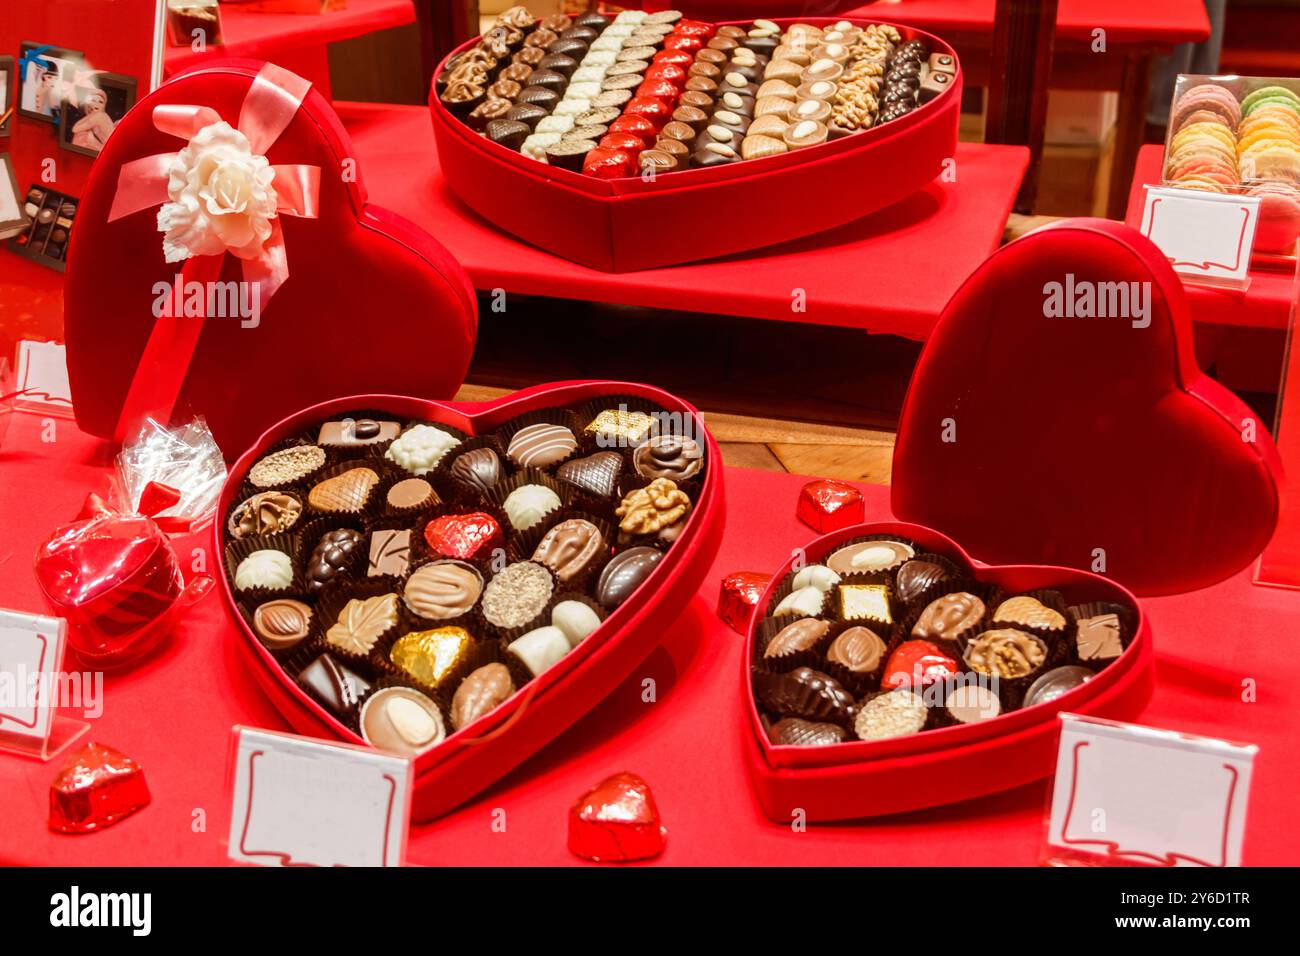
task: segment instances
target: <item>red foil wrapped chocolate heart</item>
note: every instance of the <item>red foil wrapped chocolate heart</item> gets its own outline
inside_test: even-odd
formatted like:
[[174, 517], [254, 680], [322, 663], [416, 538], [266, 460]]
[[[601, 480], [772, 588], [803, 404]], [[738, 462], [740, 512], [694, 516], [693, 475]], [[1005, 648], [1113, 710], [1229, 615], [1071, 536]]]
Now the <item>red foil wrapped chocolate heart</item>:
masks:
[[962, 671], [957, 661], [935, 643], [923, 640], [908, 640], [898, 645], [886, 663], [882, 678], [882, 687], [924, 686], [958, 674]]
[[737, 633], [745, 633], [754, 610], [773, 575], [760, 572], [742, 571], [726, 575], [722, 580], [717, 612], [719, 617]]
[[92, 494], [80, 520], [57, 529], [36, 553], [34, 571], [48, 604], [69, 623], [68, 642], [84, 660], [102, 666], [120, 665], [147, 652], [167, 631], [174, 612], [203, 596], [213, 585], [210, 577], [198, 576], [186, 587], [179, 569], [177, 557], [165, 533], [154, 520], [143, 515], [114, 513]]
[[465, 514], [443, 515], [429, 522], [425, 529], [425, 539], [431, 548], [444, 556], [466, 560], [488, 555], [493, 549], [504, 546], [504, 536], [499, 521], [484, 512], [473, 512]]
[[864, 518], [864, 504], [860, 492], [849, 484], [829, 479], [819, 479], [806, 483], [800, 492], [796, 507], [796, 517], [820, 533], [825, 533], [862, 522]]
[[648, 784], [635, 773], [623, 772], [609, 777], [581, 797], [572, 807], [569, 815], [568, 848], [574, 855], [599, 862], [623, 862], [653, 858], [663, 852], [667, 830], [661, 825], [658, 809]]
[[50, 794], [49, 829], [63, 833], [86, 833], [106, 828], [147, 805], [151, 799], [141, 766], [131, 758], [107, 746], [91, 742], [68, 761], [51, 784]]

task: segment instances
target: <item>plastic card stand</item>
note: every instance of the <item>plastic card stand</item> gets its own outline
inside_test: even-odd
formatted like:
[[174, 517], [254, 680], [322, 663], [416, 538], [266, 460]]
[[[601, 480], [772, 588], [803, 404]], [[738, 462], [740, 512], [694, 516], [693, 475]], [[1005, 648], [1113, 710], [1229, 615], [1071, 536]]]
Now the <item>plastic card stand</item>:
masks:
[[96, 680], [93, 674], [65, 674], [62, 668], [66, 639], [66, 623], [63, 619], [0, 609], [0, 754], [11, 754], [48, 761], [66, 749], [89, 730], [89, 724], [57, 713], [61, 706], [87, 705], [88, 682]]
[[1250, 284], [1249, 270], [1261, 203], [1258, 197], [1218, 194], [1183, 188], [1148, 186], [1141, 227], [1142, 233], [1153, 241], [1167, 257], [1172, 267], [1185, 281], [1244, 291]]
[[1061, 713], [1061, 735], [1040, 863], [1053, 866], [1239, 866], [1253, 764], [1258, 747], [1145, 726]]
[[226, 852], [233, 862], [267, 866], [401, 866], [405, 857], [414, 777], [411, 758], [386, 753], [370, 748], [238, 726], [232, 731], [228, 777], [232, 811]]
[[[1291, 259], [1291, 295], [1286, 347], [1283, 354], [1282, 376], [1278, 391], [1278, 400], [1274, 422], [1274, 438], [1285, 472], [1292, 476], [1300, 476], [1300, 345], [1297, 341], [1297, 322], [1300, 318], [1300, 263]], [[1268, 546], [1264, 551], [1256, 567], [1255, 584], [1300, 589], [1300, 491], [1293, 482], [1282, 486], [1277, 528]]]
[[17, 343], [16, 358], [15, 405], [17, 409], [72, 418], [74, 416], [67, 368], [65, 346], [61, 343], [24, 340]]

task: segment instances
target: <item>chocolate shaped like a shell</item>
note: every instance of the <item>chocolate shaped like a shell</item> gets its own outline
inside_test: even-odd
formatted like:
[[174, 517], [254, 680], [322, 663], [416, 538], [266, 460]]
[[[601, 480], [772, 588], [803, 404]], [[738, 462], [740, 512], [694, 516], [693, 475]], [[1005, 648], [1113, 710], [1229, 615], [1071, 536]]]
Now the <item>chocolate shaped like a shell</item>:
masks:
[[515, 690], [509, 671], [503, 664], [493, 662], [478, 668], [469, 674], [461, 683], [453, 696], [451, 707], [451, 720], [453, 728], [457, 730], [471, 723], [479, 717], [495, 708], [507, 699]]

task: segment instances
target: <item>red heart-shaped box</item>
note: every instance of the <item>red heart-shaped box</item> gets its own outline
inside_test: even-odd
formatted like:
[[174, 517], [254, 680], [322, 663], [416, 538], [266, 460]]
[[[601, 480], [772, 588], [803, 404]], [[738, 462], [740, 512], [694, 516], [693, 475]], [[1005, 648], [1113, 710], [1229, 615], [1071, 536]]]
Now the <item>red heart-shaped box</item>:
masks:
[[[1000, 249], [975, 271], [949, 303], [921, 354], [903, 407], [893, 461], [892, 510], [898, 518], [942, 529], [989, 563], [1027, 562], [1097, 569], [1143, 595], [1186, 591], [1222, 580], [1255, 559], [1268, 541], [1277, 522], [1281, 464], [1270, 435], [1245, 404], [1200, 371], [1194, 358], [1191, 322], [1181, 282], [1157, 247], [1134, 229], [1108, 220], [1074, 218], [1040, 229]], [[1126, 288], [1132, 314], [1106, 318], [1052, 317], [1067, 298], [1078, 316], [1089, 289], [1120, 313]], [[1143, 295], [1149, 295], [1145, 319], [1137, 314]]]
[[[619, 272], [652, 268], [742, 252], [831, 229], [907, 198], [938, 176], [956, 148], [961, 99], [960, 68], [950, 89], [905, 115], [883, 125], [813, 147], [724, 166], [665, 173], [647, 181], [639, 177], [604, 180], [556, 168], [486, 140], [450, 113], [432, 89], [429, 101], [441, 169], [452, 191], [476, 212], [500, 228], [547, 251], [597, 270]], [[902, 25], [896, 27], [904, 39], [922, 39], [932, 51], [956, 55], [946, 43], [928, 34]], [[803, 20], [820, 26], [835, 22], [834, 17]], [[800, 21], [778, 20], [782, 27]]]
[[[1136, 632], [1122, 655], [1086, 682], [1052, 701], [1016, 710], [987, 721], [924, 731], [918, 734], [873, 741], [858, 740], [821, 747], [775, 746], [770, 742], [760, 720], [750, 673], [750, 662], [755, 660], [755, 636], [763, 615], [756, 612], [748, 630], [742, 695], [748, 706], [750, 770], [764, 812], [775, 821], [789, 823], [795, 810], [803, 810], [808, 820], [837, 820], [882, 815], [956, 802], [1016, 787], [1050, 775], [1054, 765], [1060, 711], [1131, 720], [1145, 705], [1155, 684], [1150, 627], [1134, 594], [1105, 577], [1074, 569], [1026, 564], [991, 566], [972, 559], [953, 539], [924, 526], [902, 522], [875, 522], [844, 528], [816, 539], [800, 551], [806, 563], [818, 563], [841, 543], [865, 535], [895, 535], [912, 540], [923, 549], [971, 566], [978, 581], [995, 584], [1012, 594], [1041, 589], [1060, 590], [1068, 604], [1103, 601], [1129, 605], [1137, 610]], [[775, 576], [757, 606], [766, 610], [795, 563], [794, 555]]]
[[[258, 327], [243, 328], [239, 318], [208, 318], [181, 390], [178, 410], [205, 414], [218, 443], [229, 450], [248, 446], [269, 424], [297, 410], [343, 393], [404, 392], [449, 398], [461, 385], [476, 339], [476, 299], [464, 270], [436, 240], [414, 224], [368, 202], [350, 139], [327, 100], [313, 88], [267, 155], [272, 164], [306, 164], [320, 167], [319, 219], [281, 217], [290, 276], [267, 305]], [[78, 425], [93, 434], [112, 438], [128, 387], [154, 324], [155, 283], [170, 283], [182, 264], [165, 264], [155, 207], [107, 222], [122, 164], [150, 155], [177, 151], [186, 143], [154, 128], [153, 108], [165, 104], [206, 104], [233, 125], [260, 64], [231, 60], [177, 77], [141, 100], [120, 123], [95, 163], [75, 219], [66, 281], [65, 316], [69, 376]], [[242, 279], [239, 260], [227, 255], [219, 278], [225, 283]]]
[[[332, 416], [360, 408], [385, 410], [401, 418], [442, 422], [471, 435], [485, 433], [528, 411], [565, 405], [578, 405], [605, 395], [637, 396], [694, 420], [696, 434], [704, 436], [709, 467], [685, 530], [644, 583], [604, 620], [599, 630], [503, 704], [415, 759], [414, 820], [425, 821], [447, 812], [508, 772], [572, 724], [619, 684], [649, 654], [695, 592], [716, 556], [724, 526], [724, 498], [721, 454], [694, 407], [668, 393], [648, 385], [607, 381], [555, 382], [527, 389], [490, 403], [447, 403], [393, 395], [364, 395], [332, 400], [297, 412], [268, 429], [232, 466], [217, 512], [226, 515], [248, 469], [270, 446]], [[289, 723], [303, 734], [362, 744], [363, 740], [311, 699], [262, 646], [237, 610], [226, 575], [216, 575], [232, 619], [236, 620], [242, 656], [252, 675]], [[213, 553], [222, 553], [221, 527], [213, 527]]]

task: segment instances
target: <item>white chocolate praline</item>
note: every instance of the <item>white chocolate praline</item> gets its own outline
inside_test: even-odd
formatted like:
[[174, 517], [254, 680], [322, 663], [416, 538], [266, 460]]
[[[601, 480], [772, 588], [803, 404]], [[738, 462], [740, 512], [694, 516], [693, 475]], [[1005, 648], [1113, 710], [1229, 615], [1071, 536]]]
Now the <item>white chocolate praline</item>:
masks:
[[293, 571], [292, 564], [287, 554], [273, 549], [265, 549], [252, 552], [238, 564], [235, 574], [235, 584], [237, 589], [244, 590], [255, 588], [282, 589], [291, 586], [293, 579]]
[[555, 626], [545, 626], [528, 632], [509, 644], [507, 648], [520, 658], [534, 675], [539, 675], [559, 661], [571, 649], [569, 641], [563, 631]]
[[614, 24], [630, 24], [634, 26], [643, 22], [649, 14], [643, 10], [624, 10], [615, 17]]
[[606, 28], [600, 36], [600, 38], [612, 37], [613, 38], [624, 39], [630, 36], [635, 30], [635, 26], [629, 23], [623, 23], [621, 24], [617, 22]]
[[384, 456], [413, 474], [424, 475], [434, 469], [447, 452], [461, 444], [459, 439], [447, 432], [429, 425], [416, 424], [401, 435], [390, 445]]
[[566, 94], [566, 99], [582, 100], [589, 101], [599, 94], [600, 90], [600, 81], [591, 81], [587, 82], [571, 83]]
[[573, 128], [576, 113], [561, 115], [553, 114], [543, 118], [539, 121], [535, 129], [536, 134], [562, 134]]
[[792, 583], [792, 588], [796, 590], [811, 586], [825, 592], [830, 590], [840, 582], [840, 576], [827, 566], [814, 564], [806, 566], [797, 573]]
[[535, 525], [546, 515], [561, 505], [561, 500], [553, 490], [543, 485], [529, 484], [515, 489], [505, 499], [502, 506], [512, 526], [517, 530], [524, 531]]
[[612, 50], [593, 50], [587, 54], [581, 62], [580, 66], [602, 66], [607, 67], [616, 61], [617, 52]]
[[561, 137], [560, 133], [547, 133], [543, 134], [533, 133], [526, 138], [521, 146], [521, 153], [546, 164], [546, 149], [560, 141]]
[[591, 607], [581, 602], [569, 600], [557, 603], [553, 609], [551, 617], [552, 625], [560, 630], [565, 636], [570, 646], [574, 647], [598, 628], [601, 622], [599, 617]]
[[623, 38], [619, 36], [607, 36], [603, 34], [592, 42], [589, 49], [593, 51], [617, 51], [621, 49], [623, 44]]
[[[574, 117], [590, 109], [590, 99], [586, 97], [575, 96], [571, 97], [567, 96], [556, 107], [552, 113], [552, 117]], [[541, 120], [542, 124], [551, 116]], [[538, 128], [540, 129], [540, 122]]]
[[825, 598], [825, 593], [820, 588], [813, 586], [806, 586], [792, 591], [778, 605], [776, 609], [772, 612], [773, 616], [781, 616], [787, 614], [793, 614], [803, 617], [813, 617], [821, 612]]
[[604, 78], [605, 70], [599, 66], [591, 65], [586, 66], [580, 66], [572, 75], [570, 79], [570, 85], [591, 82], [599, 83]]

